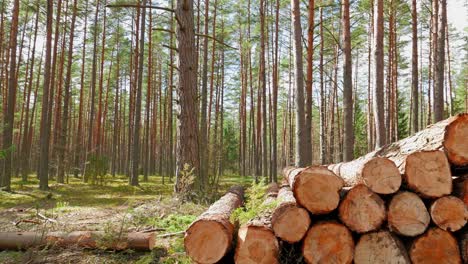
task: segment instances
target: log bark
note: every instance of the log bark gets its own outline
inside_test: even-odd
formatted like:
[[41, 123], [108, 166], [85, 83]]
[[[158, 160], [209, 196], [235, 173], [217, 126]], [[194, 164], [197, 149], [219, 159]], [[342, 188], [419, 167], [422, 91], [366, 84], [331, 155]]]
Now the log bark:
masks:
[[230, 215], [234, 210], [243, 204], [243, 198], [244, 192], [242, 187], [238, 186], [232, 188], [229, 192], [212, 205], [195, 221], [190, 225], [185, 234], [184, 243], [187, 255], [191, 257], [194, 262], [201, 263], [217, 263], [228, 251], [232, 245], [234, 226], [230, 221]]
[[364, 184], [370, 188], [374, 192], [381, 194], [388, 194], [395, 193], [400, 187], [402, 181], [400, 172], [394, 163], [390, 159], [383, 157], [376, 157], [364, 156], [349, 162], [344, 162], [330, 165], [327, 167], [344, 180], [345, 186], [352, 187], [358, 184]]
[[344, 263], [342, 264], [352, 263], [354, 252], [354, 242], [350, 231], [343, 225], [336, 222], [322, 222], [316, 224], [311, 227], [305, 236], [302, 249], [305, 262], [309, 264], [322, 263]]
[[284, 175], [288, 182], [292, 190], [298, 204], [299, 204], [314, 214], [326, 214], [337, 208], [340, 198], [339, 192], [344, 185], [344, 181], [333, 173], [333, 172], [322, 166], [313, 166], [306, 168], [286, 168], [284, 171]]
[[385, 264], [410, 264], [411, 262], [403, 243], [394, 235], [387, 231], [383, 230], [381, 231], [373, 232], [362, 235], [356, 246], [355, 251], [354, 264], [372, 264], [376, 263]]
[[437, 151], [421, 151], [415, 152], [407, 156], [405, 164], [405, 171], [404, 178], [408, 187], [418, 193], [422, 196], [428, 198], [438, 198], [451, 193], [452, 191], [452, 179], [449, 162], [443, 152], [435, 150]]
[[467, 207], [462, 200], [454, 196], [445, 196], [434, 201], [431, 206], [430, 211], [433, 222], [440, 228], [444, 230], [454, 232], [459, 230], [464, 227], [467, 222], [468, 216], [468, 211]]
[[289, 185], [283, 185], [278, 193], [277, 202], [278, 204], [273, 213], [272, 218], [272, 227], [276, 236], [289, 243], [295, 243], [301, 241], [309, 228], [311, 222], [308, 211], [297, 204]]
[[464, 166], [468, 165], [468, 141], [465, 139], [468, 138], [468, 113], [459, 114], [450, 118], [431, 125], [412, 136], [382, 147], [366, 155], [361, 159], [370, 159], [374, 157], [386, 157], [393, 161], [403, 174], [404, 172], [406, 156], [418, 151], [444, 150], [450, 163], [456, 166]]
[[376, 230], [380, 227], [387, 217], [386, 214], [385, 204], [383, 200], [366, 186], [361, 184], [354, 187], [346, 194], [339, 207], [339, 217], [346, 226], [352, 230], [359, 233], [363, 233]]
[[53, 246], [62, 247], [73, 247], [88, 248], [92, 249], [101, 248], [119, 250], [131, 249], [136, 250], [151, 250], [155, 244], [155, 233], [151, 233], [133, 232], [126, 235], [118, 236], [110, 236], [104, 232], [100, 231], [74, 231], [69, 233], [65, 232], [53, 232], [46, 234], [39, 232], [6, 232], [0, 233], [0, 249], [20, 250], [35, 247]]
[[451, 233], [438, 228], [431, 228], [424, 234], [416, 239], [411, 247], [409, 252], [410, 258], [413, 264], [434, 264], [447, 263], [460, 264], [462, 263], [458, 246], [457, 241]]
[[[271, 222], [272, 216], [272, 210], [267, 210], [240, 227], [238, 232], [237, 243], [234, 259], [235, 263], [244, 264], [270, 264], [279, 263], [279, 243], [273, 231]], [[276, 201], [278, 187], [275, 183], [269, 185], [264, 203], [264, 205], [270, 205]]]
[[419, 196], [411, 192], [400, 192], [393, 197], [389, 205], [388, 212], [388, 224], [391, 231], [404, 236], [415, 236], [420, 235], [425, 232], [430, 222], [430, 216], [424, 203]]

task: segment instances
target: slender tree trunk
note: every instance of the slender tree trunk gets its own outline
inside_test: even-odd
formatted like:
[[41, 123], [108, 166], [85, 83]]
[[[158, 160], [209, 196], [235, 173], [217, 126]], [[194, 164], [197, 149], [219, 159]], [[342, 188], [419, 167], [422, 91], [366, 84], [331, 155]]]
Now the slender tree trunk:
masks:
[[374, 13], [375, 11], [374, 34], [375, 39], [374, 42], [374, 61], [375, 65], [374, 80], [374, 88], [373, 105], [375, 122], [376, 130], [376, 148], [383, 147], [386, 143], [386, 129], [384, 119], [384, 63], [383, 44], [384, 30], [383, 26], [384, 20], [383, 16], [384, 2], [383, 0], [375, 0]]
[[[29, 169], [30, 157], [29, 159], [31, 146], [27, 143], [30, 132], [28, 132], [32, 129], [29, 125], [30, 106], [30, 101], [33, 83], [35, 59], [36, 47], [36, 43], [38, 30], [39, 14], [38, 10], [37, 11], [35, 21], [34, 31], [34, 35], [31, 60], [31, 65], [29, 69], [29, 79], [27, 91], [26, 101], [25, 105], [26, 109], [24, 124], [24, 130], [22, 144], [21, 153], [22, 151], [21, 158], [22, 166], [21, 171], [23, 181], [27, 181], [28, 176], [30, 168]], [[37, 10], [39, 7], [39, 2], [37, 2]]]
[[[138, 74], [135, 104], [135, 114], [133, 132], [132, 158], [132, 164], [130, 182], [131, 186], [139, 186], [139, 174], [140, 152], [140, 136], [141, 114], [142, 95], [143, 73], [144, 46], [145, 40], [146, 13], [146, 8], [142, 8], [141, 13], [140, 40], [139, 38], [140, 43], [138, 64]], [[143, 4], [145, 4], [147, 0], [143, 0]]]
[[320, 79], [320, 137], [321, 159], [321, 163], [324, 164], [327, 162], [327, 156], [326, 131], [326, 126], [327, 122], [326, 117], [326, 106], [324, 80], [324, 47], [323, 12], [323, 8], [321, 5], [320, 10], [320, 59], [319, 63]]
[[450, 50], [449, 33], [449, 29], [447, 23], [445, 32], [446, 31], [447, 59], [447, 67], [448, 67], [447, 71], [449, 88], [448, 90], [449, 110], [449, 114], [451, 117], [454, 113], [453, 94], [452, 76], [451, 67], [451, 55]]
[[[202, 70], [201, 99], [201, 106], [200, 129], [200, 146], [199, 144], [200, 152], [200, 170], [199, 174], [200, 180], [201, 185], [205, 185], [207, 177], [208, 171], [208, 154], [209, 150], [208, 145], [208, 135], [209, 125], [207, 122], [207, 118], [208, 114], [207, 110], [208, 100], [208, 59], [208, 37], [204, 37], [203, 42], [203, 59]], [[209, 1], [205, 1], [204, 28], [204, 36], [209, 34]]]
[[40, 190], [48, 190], [48, 175], [49, 153], [49, 149], [50, 127], [48, 124], [48, 111], [50, 102], [49, 101], [49, 88], [50, 84], [51, 62], [52, 39], [53, 5], [53, 0], [47, 0], [47, 21], [46, 48], [46, 52], [44, 70], [43, 99], [42, 97], [41, 125], [40, 128], [40, 155], [38, 173], [38, 177], [40, 181], [39, 186]]
[[349, 0], [343, 0], [342, 5], [342, 17], [343, 39], [343, 52], [344, 56], [343, 71], [343, 120], [344, 121], [343, 126], [344, 130], [343, 133], [344, 137], [343, 152], [343, 161], [351, 161], [354, 157], [354, 133], [353, 110], [353, 98], [352, 75], [351, 41], [350, 24]]
[[[275, 38], [273, 62], [273, 107], [273, 113], [271, 125], [272, 127], [272, 135], [271, 133], [272, 141], [272, 169], [271, 173], [273, 182], [277, 182], [278, 155], [277, 154], [278, 149], [277, 144], [277, 123], [278, 119], [277, 115], [278, 109], [278, 92], [279, 80], [278, 73], [279, 75], [278, 66], [279, 40], [279, 16], [280, 2], [281, 1], [277, 0], [275, 10]], [[310, 153], [312, 156], [312, 148], [310, 148]], [[311, 110], [309, 116], [311, 121]], [[312, 127], [310, 125], [310, 129], [307, 131], [311, 131]], [[312, 105], [312, 100], [310, 100], [310, 105]], [[310, 157], [310, 163], [313, 161]], [[314, 1], [312, 0], [312, 5]]]
[[10, 66], [8, 80], [7, 112], [4, 117], [3, 138], [3, 148], [6, 152], [3, 171], [3, 177], [0, 183], [0, 187], [3, 187], [5, 191], [10, 191], [11, 187], [12, 162], [13, 152], [13, 136], [14, 114], [16, 99], [17, 82], [16, 81], [16, 66], [17, 60], [16, 56], [17, 52], [17, 37], [18, 31], [19, 9], [19, 0], [15, 0], [12, 12], [12, 19], [11, 23], [9, 44], [10, 56]]
[[308, 165], [305, 159], [307, 156], [305, 153], [307, 146], [305, 133], [311, 133], [305, 130], [304, 98], [303, 64], [302, 57], [302, 43], [301, 39], [302, 35], [302, 31], [300, 17], [300, 4], [299, 0], [291, 0], [291, 12], [293, 28], [294, 42], [294, 63], [295, 67], [294, 71], [295, 75], [296, 101], [296, 152], [295, 165], [299, 167], [303, 167]]
[[59, 153], [58, 173], [57, 180], [58, 183], [64, 183], [65, 165], [65, 155], [67, 148], [68, 116], [71, 87], [71, 75], [73, 59], [73, 45], [75, 25], [76, 18], [77, 12], [77, 0], [74, 0], [73, 5], [73, 11], [70, 29], [70, 34], [68, 50], [67, 71], [65, 81], [64, 107], [63, 111], [62, 120], [62, 129], [60, 134]]
[[412, 78], [411, 99], [412, 97], [411, 104], [411, 133], [413, 134], [419, 131], [419, 95], [418, 91], [419, 87], [418, 80], [419, 80], [418, 73], [418, 39], [417, 30], [418, 32], [417, 23], [417, 0], [412, 0]]
[[[445, 31], [447, 22], [446, 11], [446, 0], [439, 0], [440, 1], [438, 16], [439, 17], [434, 19], [435, 23], [438, 23], [437, 30], [437, 39], [433, 42], [438, 44], [436, 49], [434, 53], [435, 59], [435, 69], [434, 76], [435, 80], [434, 85], [434, 100], [434, 122], [441, 121], [444, 117], [444, 77], [445, 55]], [[435, 2], [439, 1], [435, 0], [433, 1]]]
[[[309, 0], [308, 11], [308, 32], [307, 43], [307, 72], [306, 89], [305, 124], [305, 128], [306, 132], [305, 135], [306, 141], [304, 162], [308, 164], [312, 164], [313, 158], [313, 143], [312, 110], [313, 102], [312, 98], [313, 90], [312, 92], [313, 82], [313, 56], [314, 46], [313, 48], [314, 38], [313, 34], [314, 32], [314, 11], [315, 5], [314, 0]], [[276, 7], [279, 9], [279, 6]]]
[[262, 167], [263, 171], [262, 175], [267, 179], [268, 175], [268, 155], [267, 146], [268, 142], [267, 125], [267, 102], [266, 91], [267, 87], [266, 76], [266, 61], [265, 57], [266, 49], [266, 40], [265, 40], [267, 32], [266, 31], [266, 0], [260, 0], [260, 70], [259, 83], [261, 88], [262, 104], [261, 110], [262, 114], [262, 123], [261, 125], [262, 131], [259, 135], [262, 137], [258, 139], [262, 141], [262, 155], [260, 155], [262, 158]]
[[[178, 67], [179, 71], [178, 100], [180, 111], [178, 118], [178, 130], [177, 135], [178, 139], [177, 148], [177, 177], [175, 187], [176, 192], [180, 191], [180, 182], [181, 172], [186, 164], [193, 168], [196, 176], [199, 172], [200, 165], [199, 161], [198, 128], [198, 102], [196, 84], [196, 72], [197, 66], [194, 33], [193, 6], [193, 0], [177, 0], [176, 13], [178, 20], [178, 24], [176, 34], [179, 54]], [[202, 192], [204, 189], [203, 182], [198, 178], [199, 187]]]

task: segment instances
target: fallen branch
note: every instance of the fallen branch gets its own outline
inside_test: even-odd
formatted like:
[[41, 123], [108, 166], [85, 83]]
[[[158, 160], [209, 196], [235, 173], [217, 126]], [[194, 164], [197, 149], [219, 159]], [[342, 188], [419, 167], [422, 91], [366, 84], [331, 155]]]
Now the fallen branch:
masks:
[[40, 213], [37, 213], [38, 216], [43, 219], [50, 222], [54, 223], [58, 223], [58, 221], [54, 219], [50, 218], [47, 217]]
[[162, 238], [176, 236], [183, 236], [185, 233], [185, 231], [179, 231], [177, 232], [169, 233], [158, 235], [157, 236], [158, 238]]

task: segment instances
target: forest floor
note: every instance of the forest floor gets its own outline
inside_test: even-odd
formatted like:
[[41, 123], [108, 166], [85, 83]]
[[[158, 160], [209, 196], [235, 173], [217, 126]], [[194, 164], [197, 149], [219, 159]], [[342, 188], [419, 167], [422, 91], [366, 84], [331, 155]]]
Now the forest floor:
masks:
[[[11, 231], [36, 231], [40, 232], [85, 230], [113, 232], [119, 230], [137, 231], [156, 230], [158, 236], [176, 233], [178, 234], [156, 238], [156, 247], [150, 252], [137, 252], [129, 250], [119, 252], [103, 250], [63, 249], [30, 249], [26, 251], [0, 251], [0, 263], [137, 263], [141, 264], [150, 263], [190, 263], [184, 252], [182, 233], [195, 218], [208, 207], [209, 199], [206, 204], [184, 203], [172, 195], [173, 184], [162, 184], [162, 178], [158, 176], [150, 176], [149, 182], [142, 182], [140, 187], [134, 187], [128, 186], [127, 178], [122, 176], [105, 178], [104, 184], [96, 185], [82, 183], [80, 179], [70, 178], [69, 184], [57, 184], [53, 180], [50, 184], [50, 191], [45, 192], [37, 190], [38, 182], [32, 174], [29, 182], [23, 182], [19, 179], [13, 179], [12, 193], [0, 192], [0, 232]], [[234, 184], [250, 184], [249, 178], [231, 177], [222, 177], [219, 194], [223, 193], [230, 186]]]

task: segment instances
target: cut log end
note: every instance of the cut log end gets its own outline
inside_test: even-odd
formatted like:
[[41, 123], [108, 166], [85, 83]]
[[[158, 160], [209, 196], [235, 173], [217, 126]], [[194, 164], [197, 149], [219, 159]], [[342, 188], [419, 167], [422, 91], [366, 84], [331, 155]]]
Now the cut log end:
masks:
[[373, 192], [366, 186], [361, 184], [354, 187], [349, 191], [341, 203], [339, 209], [339, 216], [342, 222], [352, 230], [356, 232], [361, 233], [372, 231], [378, 229], [382, 224], [386, 218], [386, 211], [384, 202], [378, 195]]
[[376, 157], [367, 162], [364, 166], [362, 170], [362, 177], [365, 184], [373, 191], [380, 194], [388, 194], [395, 193], [400, 188], [402, 180], [401, 175], [398, 169], [394, 163], [390, 160], [386, 158], [380, 157]]
[[354, 261], [357, 264], [372, 264], [376, 263], [387, 264], [409, 264], [411, 263], [407, 252], [402, 243], [398, 238], [387, 231], [376, 231], [378, 232], [373, 232], [362, 235], [356, 246]]
[[443, 144], [447, 155], [451, 163], [457, 166], [468, 166], [468, 140], [466, 140], [468, 137], [468, 114], [463, 114], [457, 115], [451, 123], [445, 128], [444, 142]]
[[279, 249], [279, 244], [277, 239], [271, 229], [259, 226], [245, 225], [239, 228], [237, 245], [235, 255], [235, 263], [256, 264], [273, 264], [278, 263]]
[[449, 164], [445, 153], [441, 151], [420, 151], [409, 155], [406, 159], [405, 172], [405, 177], [409, 188], [427, 198], [438, 198], [450, 194], [452, 190], [452, 178]]
[[310, 264], [321, 263], [334, 263], [343, 264], [352, 263], [354, 251], [354, 242], [350, 231], [345, 226], [335, 222], [322, 222], [311, 227], [307, 233], [303, 243], [303, 255], [306, 262]]
[[225, 255], [231, 246], [232, 234], [226, 229], [225, 225], [221, 224], [220, 222], [208, 220], [200, 220], [191, 225], [189, 229], [186, 232], [184, 243], [187, 254], [197, 263], [216, 263]]
[[466, 206], [463, 201], [456, 197], [452, 196], [446, 196], [436, 200], [431, 206], [430, 210], [432, 219], [436, 225], [440, 228], [444, 230], [453, 232], [459, 230], [464, 227], [467, 222], [468, 216], [468, 210]]
[[416, 236], [424, 233], [430, 222], [430, 217], [425, 205], [419, 196], [410, 192], [402, 192], [395, 195], [391, 200], [388, 211], [388, 220], [389, 228], [394, 232], [406, 236]]
[[278, 237], [287, 242], [292, 243], [299, 242], [303, 238], [307, 231], [311, 222], [308, 211], [303, 208], [298, 207], [294, 205], [284, 206], [284, 208], [277, 209], [273, 215], [272, 220], [272, 225], [274, 232]]
[[[315, 166], [317, 167], [310, 167], [305, 169], [295, 176], [292, 182], [292, 189], [298, 203], [314, 214], [325, 214], [330, 212], [337, 208], [340, 199], [339, 192], [344, 184], [343, 180], [341, 179], [325, 167]], [[293, 172], [290, 174], [294, 174], [294, 170]]]
[[438, 228], [430, 228], [427, 232], [416, 239], [411, 247], [409, 252], [412, 263], [417, 264], [438, 264], [442, 263], [461, 264], [461, 260], [460, 253], [457, 241], [451, 233]]

